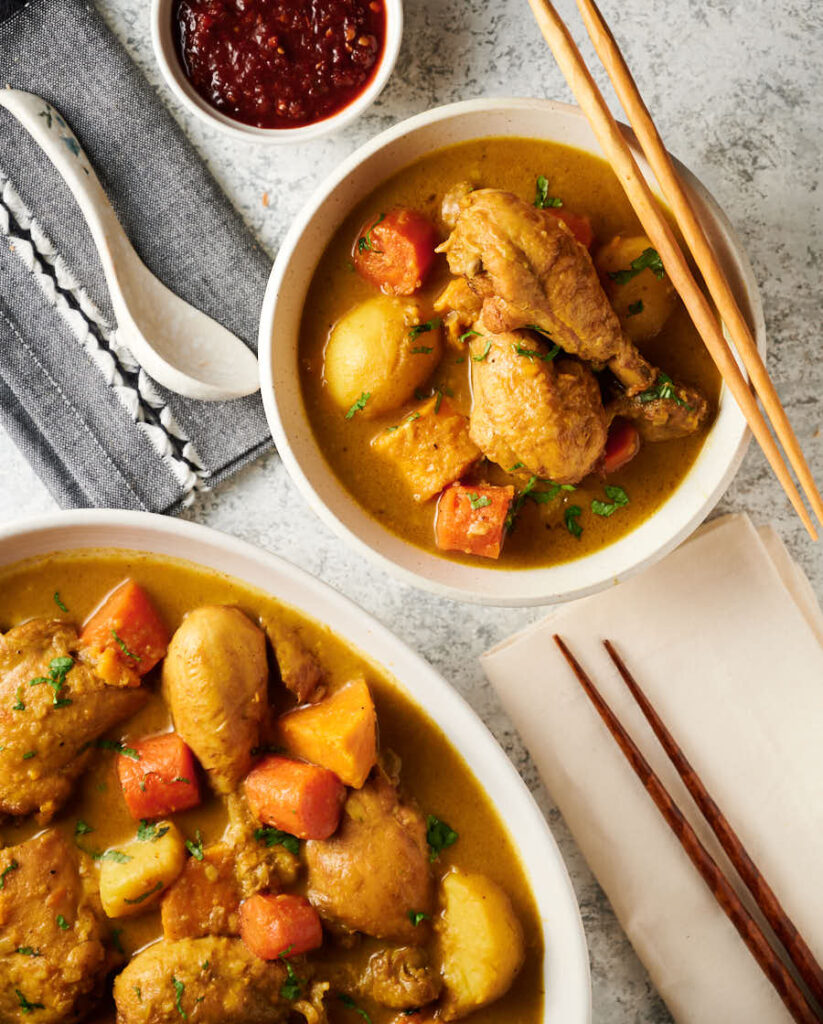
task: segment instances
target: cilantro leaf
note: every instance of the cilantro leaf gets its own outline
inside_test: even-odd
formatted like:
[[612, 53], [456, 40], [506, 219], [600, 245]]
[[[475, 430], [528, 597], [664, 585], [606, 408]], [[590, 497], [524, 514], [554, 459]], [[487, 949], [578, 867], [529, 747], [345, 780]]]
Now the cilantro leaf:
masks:
[[345, 415], [346, 420], [351, 419], [357, 412], [363, 410], [371, 396], [371, 393], [367, 392], [362, 392], [359, 398], [354, 402]]
[[609, 277], [619, 285], [625, 284], [646, 269], [650, 269], [657, 279], [661, 279], [666, 273], [659, 253], [652, 247], [644, 249], [641, 255], [632, 260], [629, 268], [609, 273]]
[[548, 190], [549, 184], [548, 180], [544, 175], [540, 175], [536, 180], [536, 189], [534, 202], [534, 206], [538, 208], [559, 208], [563, 206], [563, 201], [556, 197], [552, 197], [548, 195]]
[[426, 837], [429, 848], [429, 859], [433, 862], [443, 850], [454, 844], [459, 839], [459, 834], [446, 823], [433, 815], [428, 815]]

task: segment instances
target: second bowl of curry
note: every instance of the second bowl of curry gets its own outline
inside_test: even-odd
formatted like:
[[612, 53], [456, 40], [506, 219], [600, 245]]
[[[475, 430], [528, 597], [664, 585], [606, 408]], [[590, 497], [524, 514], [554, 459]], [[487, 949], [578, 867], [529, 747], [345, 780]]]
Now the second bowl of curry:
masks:
[[[745, 421], [724, 388], [711, 359], [579, 110], [547, 100], [488, 100], [457, 104], [413, 118], [370, 142], [323, 184], [286, 238], [273, 271], [260, 324], [262, 396], [279, 452], [312, 506], [337, 532], [412, 582], [458, 599], [503, 604], [551, 603], [584, 595], [620, 579], [667, 552], [705, 518], [736, 471], [747, 443]], [[761, 340], [762, 315], [748, 264], [720, 210], [683, 168], [703, 223]]]

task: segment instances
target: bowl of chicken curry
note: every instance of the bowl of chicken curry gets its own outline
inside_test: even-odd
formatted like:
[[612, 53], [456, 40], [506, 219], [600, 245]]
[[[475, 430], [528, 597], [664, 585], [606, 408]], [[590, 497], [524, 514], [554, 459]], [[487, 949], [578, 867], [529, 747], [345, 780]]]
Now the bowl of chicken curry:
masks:
[[382, 1024], [590, 1022], [587, 950], [573, 889], [545, 820], [511, 764], [467, 705], [426, 664], [347, 600], [284, 561], [200, 527], [143, 514], [80, 512], [0, 531], [0, 1020], [12, 1024]]
[[[740, 462], [747, 438], [745, 424], [654, 250], [578, 109], [547, 101], [488, 100], [445, 107], [398, 125], [359, 151], [321, 187], [285, 240], [274, 268], [260, 324], [262, 394], [279, 452], [316, 511], [337, 531], [412, 581], [453, 597], [492, 603], [544, 603], [580, 596], [628, 575], [672, 547], [708, 514]], [[747, 262], [717, 206], [684, 169], [698, 212], [761, 339], [762, 318]]]

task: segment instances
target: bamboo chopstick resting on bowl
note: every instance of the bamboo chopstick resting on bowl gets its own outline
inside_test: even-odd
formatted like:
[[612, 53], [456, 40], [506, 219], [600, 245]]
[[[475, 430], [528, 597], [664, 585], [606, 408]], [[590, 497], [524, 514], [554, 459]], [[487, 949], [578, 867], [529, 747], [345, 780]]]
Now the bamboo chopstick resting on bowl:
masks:
[[639, 169], [632, 153], [565, 24], [549, 0], [528, 0], [543, 35], [618, 178], [644, 229], [661, 258], [668, 274], [723, 378], [745, 417], [781, 485], [811, 537], [816, 540], [818, 535], [811, 518], [779, 448], [727, 342], [712, 309], [692, 273], [670, 226], [658, 208], [654, 195]]
[[[561, 637], [555, 634], [554, 640], [614, 739], [702, 878], [793, 1017], [800, 1024], [819, 1024], [821, 1019], [777, 953], [773, 950], [759, 925], [746, 908], [726, 876], [704, 845], [649, 763]], [[794, 934], [796, 940], [785, 948], [797, 970], [812, 977], [820, 976], [820, 968], [768, 886], [764, 887], [775, 904], [767, 908], [764, 890], [757, 886], [750, 890], [765, 916], [783, 916], [782, 928], [785, 934]], [[712, 801], [693, 769], [681, 755], [681, 761], [670, 755], [690, 792], [701, 792], [713, 806], [740, 848], [727, 851], [735, 867], [746, 880], [738, 856], [741, 850], [750, 864], [754, 867], [739, 840]], [[664, 734], [675, 750], [679, 750], [622, 662], [615, 658], [613, 646], [606, 641], [606, 647], [644, 713], [650, 708], [655, 730], [659, 737]], [[808, 952], [811, 962], [800, 957], [801, 950]], [[720, 822], [707, 818], [713, 829]]]
[[585, 26], [646, 157], [669, 203], [679, 227], [756, 390], [777, 435], [819, 521], [823, 522], [823, 503], [807, 462], [743, 315], [733, 295], [727, 279], [693, 210], [680, 179], [616, 41], [594, 0], [577, 0]]

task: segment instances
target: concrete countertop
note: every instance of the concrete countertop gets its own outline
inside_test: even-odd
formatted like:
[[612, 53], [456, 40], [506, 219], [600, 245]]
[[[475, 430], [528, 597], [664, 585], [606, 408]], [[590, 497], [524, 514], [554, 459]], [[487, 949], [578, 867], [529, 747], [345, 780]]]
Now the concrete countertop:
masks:
[[[603, 5], [669, 148], [697, 174], [722, 205], [744, 242], [762, 290], [768, 331], [769, 369], [819, 480], [823, 480], [823, 360], [820, 355], [823, 314], [823, 210], [819, 185], [823, 155], [820, 104], [823, 94], [823, 6], [816, 0], [604, 0]], [[459, 606], [397, 584], [350, 552], [317, 520], [297, 494], [277, 456], [271, 453], [202, 499], [187, 516], [284, 555], [353, 598], [429, 659], [478, 711], [513, 760], [546, 813], [565, 856], [579, 897], [591, 954], [595, 1021], [611, 1024], [659, 1024], [670, 1019], [539, 780], [532, 763], [480, 671], [477, 658], [484, 649], [541, 615], [541, 609], [513, 610]], [[162, 85], [149, 42], [149, 5], [143, 0], [99, 0], [105, 17], [186, 129], [205, 161], [272, 256], [290, 221], [317, 182], [348, 153], [377, 132], [428, 107], [477, 96], [543, 96], [570, 101], [569, 92], [534, 25], [525, 0], [406, 0], [405, 40], [396, 73], [373, 110], [341, 136], [286, 150], [232, 142], [190, 121]], [[823, 597], [823, 555], [807, 538], [758, 450], [754, 446], [717, 512], [748, 510], [756, 522], [773, 522], [811, 579], [818, 595]], [[6, 436], [0, 430], [0, 522], [56, 510], [53, 501]], [[557, 3], [581, 43], [585, 35], [571, 0]], [[586, 39], [583, 55], [594, 58]]]

